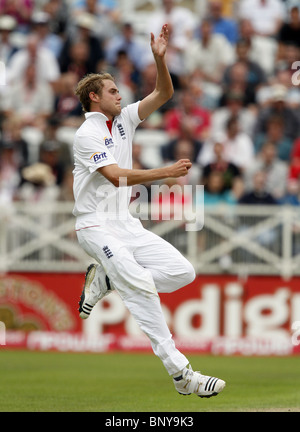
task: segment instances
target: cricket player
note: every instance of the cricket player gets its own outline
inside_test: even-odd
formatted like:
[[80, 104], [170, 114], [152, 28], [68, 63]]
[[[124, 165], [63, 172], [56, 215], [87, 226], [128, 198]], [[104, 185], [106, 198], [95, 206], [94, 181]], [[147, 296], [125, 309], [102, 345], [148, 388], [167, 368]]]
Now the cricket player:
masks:
[[178, 178], [187, 174], [192, 162], [186, 159], [180, 160], [170, 166], [154, 169], [132, 169], [132, 143], [135, 130], [140, 123], [173, 96], [173, 87], [165, 58], [169, 35], [168, 26], [164, 25], [157, 39], [151, 32], [151, 47], [157, 70], [156, 86], [152, 93], [142, 100], [121, 109], [121, 97], [113, 77], [109, 73], [90, 74], [82, 78], [76, 87], [76, 93], [82, 105], [86, 119], [76, 133], [74, 141], [74, 186], [76, 229], [79, 244], [98, 264], [90, 265], [86, 273], [84, 286], [79, 305], [80, 318], [88, 318], [95, 304], [112, 291], [116, 290], [142, 330], [150, 340], [153, 351], [161, 360], [179, 393], [184, 395], [194, 393], [201, 397], [210, 397], [219, 393], [225, 387], [225, 382], [217, 378], [203, 375], [193, 371], [187, 358], [176, 348], [170, 332], [163, 315], [158, 293], [170, 293], [192, 282], [195, 277], [194, 268], [172, 245], [148, 230], [144, 229], [139, 219], [132, 217], [128, 209], [131, 192], [131, 186], [173, 177]]

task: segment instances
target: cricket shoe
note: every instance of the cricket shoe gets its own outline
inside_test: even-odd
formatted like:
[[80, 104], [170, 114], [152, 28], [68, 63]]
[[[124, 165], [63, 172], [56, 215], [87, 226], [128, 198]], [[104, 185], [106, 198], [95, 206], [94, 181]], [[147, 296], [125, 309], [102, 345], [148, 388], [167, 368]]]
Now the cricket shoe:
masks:
[[[89, 317], [92, 310], [96, 303], [112, 291], [108, 278], [105, 274], [104, 270], [99, 268], [99, 265], [95, 264], [91, 264], [88, 268], [85, 275], [85, 281], [79, 303], [79, 314], [80, 318], [85, 319]], [[92, 284], [95, 278], [96, 273], [97, 269], [99, 273], [99, 283], [95, 284], [91, 287]]]
[[184, 395], [189, 395], [193, 393], [202, 398], [209, 398], [218, 395], [224, 388], [226, 384], [224, 381], [218, 378], [209, 376], [202, 375], [199, 371], [193, 371], [190, 365], [188, 369], [187, 367], [182, 371], [182, 375], [173, 379], [175, 387], [179, 394]]

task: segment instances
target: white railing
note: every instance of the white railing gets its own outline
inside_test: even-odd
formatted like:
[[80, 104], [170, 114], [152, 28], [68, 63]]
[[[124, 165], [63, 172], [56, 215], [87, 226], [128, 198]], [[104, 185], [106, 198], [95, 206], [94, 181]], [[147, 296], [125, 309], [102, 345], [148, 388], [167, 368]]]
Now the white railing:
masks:
[[[140, 217], [145, 227], [155, 232], [178, 248], [193, 264], [198, 274], [217, 274], [227, 272], [243, 277], [252, 274], [272, 274], [287, 277], [300, 274], [300, 208], [286, 206], [232, 206], [217, 208], [206, 208], [204, 214], [204, 227], [198, 231], [185, 231], [185, 221], [154, 221], [145, 217]], [[91, 260], [79, 246], [74, 229], [75, 220], [72, 214], [73, 203], [59, 202], [37, 204], [17, 203], [11, 207], [0, 208], [0, 272], [14, 271], [61, 272], [83, 272]], [[145, 208], [142, 214], [147, 215]]]

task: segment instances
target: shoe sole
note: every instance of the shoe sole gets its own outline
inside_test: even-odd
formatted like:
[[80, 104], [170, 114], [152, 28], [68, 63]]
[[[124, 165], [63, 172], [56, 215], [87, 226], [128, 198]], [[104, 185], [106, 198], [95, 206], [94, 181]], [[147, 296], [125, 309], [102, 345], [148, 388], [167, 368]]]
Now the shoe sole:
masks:
[[[215, 396], [217, 396], [225, 387], [226, 383], [224, 381], [223, 383], [220, 387], [218, 392], [213, 392], [212, 394], [208, 395], [197, 395], [198, 397], [203, 398], [209, 398]], [[190, 395], [193, 393], [185, 393], [177, 392], [181, 395], [184, 396]]]
[[84, 286], [81, 295], [79, 303], [79, 310], [78, 308], [80, 318], [84, 319], [88, 318], [93, 308], [93, 306], [89, 304], [88, 303], [84, 304], [85, 298], [85, 293], [86, 289], [91, 283], [94, 277], [95, 273], [95, 270], [91, 278], [92, 269], [93, 271], [93, 269], [97, 270], [95, 264], [91, 264], [88, 268], [86, 272]]
[[[203, 395], [197, 395], [198, 397], [203, 398], [209, 398], [217, 395], [220, 393], [214, 392], [213, 394], [205, 396]], [[178, 392], [180, 395], [185, 396], [191, 395], [191, 393], [184, 394], [179, 392]]]

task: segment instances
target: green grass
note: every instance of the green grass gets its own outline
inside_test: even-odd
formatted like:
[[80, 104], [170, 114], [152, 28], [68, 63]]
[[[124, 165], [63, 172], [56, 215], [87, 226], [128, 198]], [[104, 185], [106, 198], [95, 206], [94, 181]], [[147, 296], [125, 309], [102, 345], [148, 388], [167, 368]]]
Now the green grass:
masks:
[[300, 357], [272, 357], [268, 358], [252, 357], [224, 357], [188, 355], [194, 370], [200, 369], [205, 374], [219, 376], [228, 382], [225, 389], [219, 396], [204, 400], [194, 395], [184, 397], [177, 394], [169, 377], [159, 359], [152, 354], [115, 353], [107, 354], [96, 354], [14, 351], [0, 349], [0, 412], [180, 412], [296, 411], [300, 412]]

